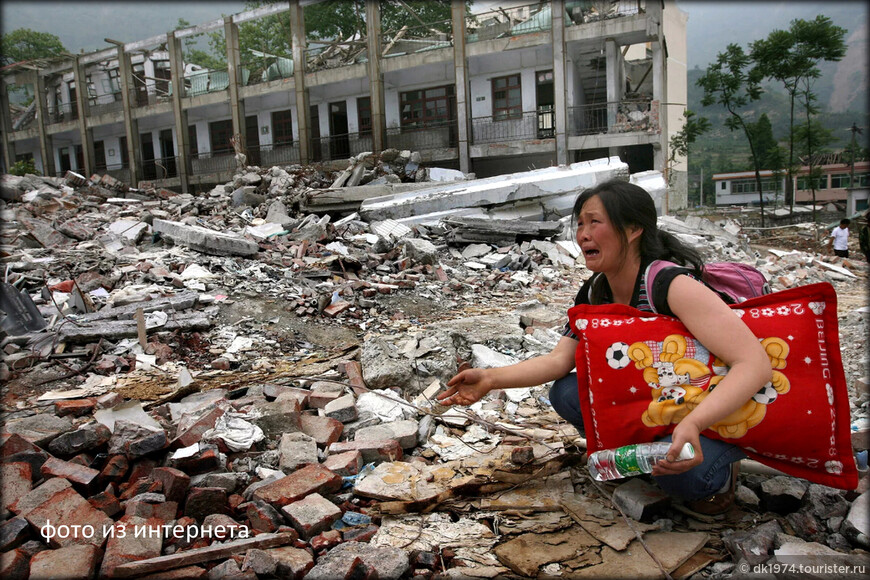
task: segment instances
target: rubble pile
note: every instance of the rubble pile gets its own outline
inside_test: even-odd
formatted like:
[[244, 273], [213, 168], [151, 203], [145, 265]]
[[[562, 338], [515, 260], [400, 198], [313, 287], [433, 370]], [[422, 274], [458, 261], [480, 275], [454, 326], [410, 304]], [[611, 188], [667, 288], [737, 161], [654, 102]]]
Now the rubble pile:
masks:
[[[377, 159], [365, 155], [336, 177], [305, 167], [250, 168], [202, 196], [145, 187], [133, 191], [108, 179], [2, 177], [4, 278], [0, 298], [3, 360], [1, 574], [3, 578], [98, 577], [117, 578], [429, 578], [662, 576], [723, 579], [753, 564], [777, 562], [794, 555], [853, 564], [867, 563], [867, 476], [856, 491], [844, 492], [744, 466], [735, 507], [723, 521], [687, 513], [643, 477], [604, 486], [591, 481], [583, 465], [585, 442], [549, 405], [547, 386], [495, 392], [469, 408], [444, 408], [433, 399], [462, 367], [497, 367], [548, 352], [559, 339], [566, 311], [587, 271], [565, 220], [522, 222], [455, 215], [427, 225], [306, 213], [299, 201], [320, 187], [336, 188], [381, 179], [418, 179], [412, 155], [384, 153]], [[868, 425], [866, 263], [750, 246], [737, 223], [694, 219], [661, 218], [660, 224], [712, 258], [754, 263], [777, 289], [827, 280], [839, 291], [842, 358], [852, 398], [853, 447], [866, 457]]]

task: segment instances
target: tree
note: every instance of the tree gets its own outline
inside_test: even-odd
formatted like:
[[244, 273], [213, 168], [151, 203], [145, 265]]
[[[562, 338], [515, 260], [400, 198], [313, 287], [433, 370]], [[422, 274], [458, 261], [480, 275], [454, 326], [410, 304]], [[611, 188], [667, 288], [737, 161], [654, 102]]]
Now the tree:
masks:
[[[777, 185], [782, 177], [782, 171], [785, 167], [785, 156], [783, 151], [774, 137], [771, 123], [766, 113], [763, 113], [757, 122], [753, 123], [748, 123], [747, 126], [751, 135], [760, 159], [759, 162], [762, 167], [773, 172], [775, 181]], [[778, 188], [774, 191], [778, 192]]]
[[760, 153], [757, 149], [751, 128], [750, 112], [743, 111], [750, 103], [759, 99], [762, 92], [759, 84], [763, 76], [759, 68], [750, 66], [753, 62], [740, 46], [732, 43], [726, 47], [726, 51], [718, 54], [715, 62], [711, 63], [697, 83], [704, 91], [702, 103], [705, 107], [717, 103], [725, 107], [729, 114], [724, 123], [731, 132], [741, 128], [749, 144], [755, 172], [756, 185], [759, 196], [761, 216], [761, 228], [765, 224], [764, 201], [760, 173]]
[[[824, 153], [824, 148], [835, 140], [832, 131], [824, 127], [819, 121], [812, 119], [815, 109], [813, 102], [814, 95], [809, 94], [809, 104], [806, 108], [806, 122], [795, 128], [795, 139], [799, 146], [799, 151], [803, 156], [808, 167], [808, 178], [810, 186], [813, 206], [813, 222], [816, 223], [816, 190], [822, 177], [821, 166], [816, 165], [820, 153]], [[816, 231], [816, 240], [818, 240], [818, 231]]]
[[[710, 124], [707, 118], [703, 117], [695, 118], [695, 113], [685, 108], [683, 115], [684, 121], [683, 128], [672, 136], [669, 142], [670, 153], [669, 160], [669, 168], [674, 165], [677, 157], [685, 157], [688, 155], [689, 147], [699, 136], [710, 130]], [[671, 171], [668, 171], [668, 181], [670, 186], [671, 176]]]
[[39, 32], [26, 28], [20, 28], [3, 35], [0, 44], [2, 48], [2, 58], [5, 65], [34, 59], [62, 56], [68, 52], [58, 37], [49, 33]]
[[[226, 68], [225, 51], [216, 55], [204, 50], [197, 48], [197, 39], [204, 36], [206, 33], [200, 33], [183, 38], [183, 43], [184, 61], [188, 63], [195, 64], [204, 68], [213, 70]], [[180, 17], [174, 30], [185, 29], [191, 27], [190, 22]]]
[[793, 208], [794, 199], [792, 187], [794, 167], [794, 147], [795, 102], [802, 82], [809, 77], [816, 78], [820, 75], [817, 64], [822, 61], [839, 61], [846, 55], [846, 46], [843, 39], [846, 31], [842, 28], [833, 25], [830, 18], [820, 15], [815, 20], [807, 21], [799, 19], [792, 21], [789, 30], [773, 30], [766, 39], [751, 43], [751, 56], [764, 76], [781, 82], [789, 95], [790, 108], [789, 127], [789, 148], [787, 168], [787, 181], [786, 198]]

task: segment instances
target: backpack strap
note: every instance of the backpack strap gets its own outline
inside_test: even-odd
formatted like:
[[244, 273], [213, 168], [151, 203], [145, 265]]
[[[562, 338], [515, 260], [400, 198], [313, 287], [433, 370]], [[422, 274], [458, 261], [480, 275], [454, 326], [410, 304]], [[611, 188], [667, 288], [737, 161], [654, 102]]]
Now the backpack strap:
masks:
[[647, 299], [653, 312], [658, 313], [654, 303], [653, 294], [654, 281], [659, 272], [666, 268], [673, 267], [678, 267], [679, 265], [673, 262], [665, 260], [654, 260], [649, 264], [644, 273], [644, 285], [646, 292]]

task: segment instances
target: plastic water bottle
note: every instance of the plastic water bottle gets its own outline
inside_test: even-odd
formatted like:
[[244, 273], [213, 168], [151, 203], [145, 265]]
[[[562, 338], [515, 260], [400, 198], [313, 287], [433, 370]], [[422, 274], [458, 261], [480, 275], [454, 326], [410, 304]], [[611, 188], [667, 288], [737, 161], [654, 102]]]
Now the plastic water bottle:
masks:
[[[667, 452], [672, 443], [663, 441], [650, 443], [633, 444], [613, 449], [600, 450], [588, 456], [587, 465], [592, 477], [597, 481], [606, 481], [638, 475], [651, 472], [654, 465], [667, 457]], [[687, 441], [681, 450], [677, 460], [684, 460], [693, 458], [695, 454], [694, 447]]]

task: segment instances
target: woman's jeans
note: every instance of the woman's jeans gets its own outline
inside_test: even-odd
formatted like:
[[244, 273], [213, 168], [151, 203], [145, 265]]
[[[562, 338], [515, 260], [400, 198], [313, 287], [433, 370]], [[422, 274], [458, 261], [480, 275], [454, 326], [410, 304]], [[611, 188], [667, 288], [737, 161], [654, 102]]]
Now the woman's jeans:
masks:
[[[720, 491], [729, 481], [731, 472], [730, 464], [747, 457], [739, 447], [722, 441], [711, 439], [701, 435], [700, 440], [703, 456], [703, 463], [681, 474], [654, 477], [655, 481], [667, 494], [687, 500], [694, 500], [706, 498]], [[553, 408], [560, 416], [573, 425], [585, 437], [585, 433], [580, 406], [576, 373], [571, 373], [555, 382], [550, 391], [549, 396]], [[663, 441], [672, 441], [669, 434]]]

